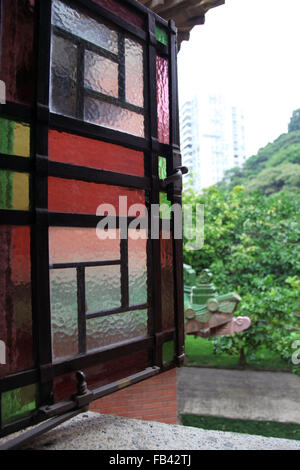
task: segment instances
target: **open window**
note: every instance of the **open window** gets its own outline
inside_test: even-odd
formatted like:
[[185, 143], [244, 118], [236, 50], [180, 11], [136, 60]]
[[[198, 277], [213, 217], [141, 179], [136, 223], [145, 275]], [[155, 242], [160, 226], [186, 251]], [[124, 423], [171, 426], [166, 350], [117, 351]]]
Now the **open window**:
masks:
[[[182, 240], [174, 238], [174, 216], [161, 210], [154, 213], [152, 206], [181, 204], [181, 182], [177, 181], [164, 187], [159, 183], [181, 165], [177, 111], [176, 32], [173, 22], [166, 22], [134, 0], [34, 0], [1, 0], [1, 79], [6, 84], [6, 104], [0, 106], [0, 340], [5, 346], [5, 364], [0, 364], [0, 437], [58, 414], [62, 414], [120, 388], [181, 364], [184, 356], [183, 309]], [[89, 392], [83, 401], [73, 399], [78, 394], [77, 371], [84, 372]], [[151, 238], [151, 227], [157, 223], [159, 237]], [[136, 230], [136, 216], [141, 223]]]

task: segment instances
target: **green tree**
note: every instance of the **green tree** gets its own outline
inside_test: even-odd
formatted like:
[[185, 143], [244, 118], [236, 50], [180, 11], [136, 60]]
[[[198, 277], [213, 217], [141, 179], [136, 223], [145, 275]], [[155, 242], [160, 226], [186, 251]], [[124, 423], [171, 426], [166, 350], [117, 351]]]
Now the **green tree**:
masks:
[[300, 130], [300, 109], [294, 110], [288, 127], [288, 131], [290, 132], [298, 130]]
[[278, 350], [283, 343], [290, 339], [290, 327], [296, 323], [292, 312], [300, 311], [298, 291], [294, 284], [288, 283], [289, 278], [295, 279], [300, 270], [300, 255], [299, 251], [300, 227], [299, 215], [300, 197], [291, 197], [282, 193], [266, 197], [260, 192], [248, 194], [243, 187], [239, 186], [230, 191], [224, 192], [215, 187], [209, 188], [199, 195], [190, 190], [183, 194], [184, 204], [205, 204], [205, 242], [203, 248], [198, 251], [187, 250], [185, 242], [185, 262], [193, 266], [198, 273], [204, 268], [210, 268], [214, 275], [214, 282], [219, 292], [237, 291], [243, 299], [237, 311], [237, 315], [249, 315], [252, 321], [252, 327], [243, 333], [214, 340], [216, 351], [225, 351], [234, 354], [239, 350], [241, 363], [250, 354], [254, 354], [259, 346], [264, 345], [273, 350]]

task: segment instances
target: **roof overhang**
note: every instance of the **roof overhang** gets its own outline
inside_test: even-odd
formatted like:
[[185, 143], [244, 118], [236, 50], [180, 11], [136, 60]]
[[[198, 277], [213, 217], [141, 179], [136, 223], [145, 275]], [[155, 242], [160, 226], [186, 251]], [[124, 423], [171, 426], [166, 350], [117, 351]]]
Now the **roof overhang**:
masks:
[[191, 29], [196, 25], [202, 25], [205, 21], [205, 14], [212, 8], [225, 4], [225, 0], [138, 0], [143, 4], [165, 19], [168, 20], [173, 19], [178, 29], [178, 39], [179, 45], [184, 40], [189, 40]]

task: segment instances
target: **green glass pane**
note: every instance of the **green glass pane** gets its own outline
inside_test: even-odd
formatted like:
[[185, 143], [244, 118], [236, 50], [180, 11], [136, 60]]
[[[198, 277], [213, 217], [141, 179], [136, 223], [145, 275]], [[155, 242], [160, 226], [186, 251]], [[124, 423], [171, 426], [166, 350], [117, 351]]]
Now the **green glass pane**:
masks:
[[155, 30], [156, 36], [157, 41], [163, 44], [164, 45], [168, 46], [169, 42], [168, 39], [168, 35], [166, 31], [161, 28], [157, 26], [156, 26]]
[[1, 405], [2, 425], [6, 425], [12, 422], [20, 419], [29, 415], [33, 411], [37, 408], [37, 388], [35, 384], [9, 391], [2, 393], [1, 400]]
[[171, 212], [170, 207], [171, 209], [171, 203], [167, 198], [167, 194], [165, 193], [160, 193], [160, 215], [161, 219], [171, 219]]
[[163, 344], [163, 352], [162, 350], [163, 356], [163, 363], [164, 365], [169, 363], [173, 361], [175, 354], [175, 344], [174, 340], [173, 340]]
[[165, 157], [159, 157], [158, 163], [159, 167], [159, 177], [160, 179], [164, 179], [167, 178], [167, 162]]
[[30, 157], [30, 128], [28, 124], [16, 122], [2, 118], [0, 118], [0, 153], [25, 157]]
[[18, 210], [29, 211], [29, 175], [26, 173], [15, 172], [7, 170], [0, 170], [0, 209], [11, 210]]

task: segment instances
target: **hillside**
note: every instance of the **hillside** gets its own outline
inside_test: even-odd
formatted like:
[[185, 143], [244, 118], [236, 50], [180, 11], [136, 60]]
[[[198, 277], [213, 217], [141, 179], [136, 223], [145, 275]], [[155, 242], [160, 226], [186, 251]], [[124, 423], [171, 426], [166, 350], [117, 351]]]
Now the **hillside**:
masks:
[[243, 185], [249, 193], [259, 189], [267, 195], [281, 191], [292, 192], [300, 192], [300, 129], [296, 129], [282, 135], [273, 142], [260, 149], [257, 154], [249, 158], [245, 163], [242, 168], [234, 168], [226, 172], [224, 179], [220, 182], [219, 186], [225, 189], [231, 190], [234, 186]]

